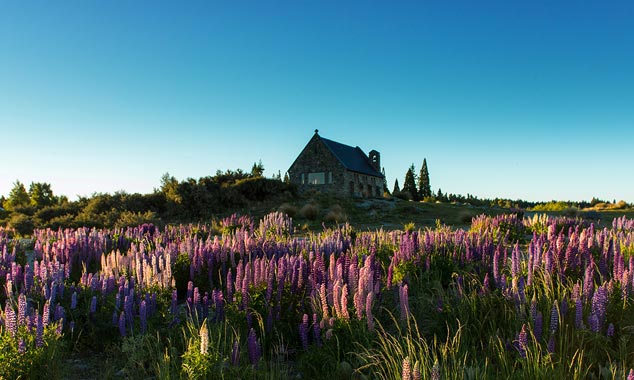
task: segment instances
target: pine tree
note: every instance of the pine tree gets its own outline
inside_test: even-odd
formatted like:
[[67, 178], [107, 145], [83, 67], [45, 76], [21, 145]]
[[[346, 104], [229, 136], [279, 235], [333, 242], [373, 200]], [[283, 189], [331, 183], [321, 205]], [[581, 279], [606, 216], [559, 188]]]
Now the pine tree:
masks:
[[400, 192], [400, 188], [399, 186], [398, 179], [395, 179], [395, 181], [392, 193], [395, 195]]
[[404, 184], [403, 187], [403, 191], [409, 193], [414, 201], [419, 201], [419, 196], [418, 191], [416, 187], [416, 182], [414, 173], [415, 171], [413, 163], [406, 173]]
[[382, 167], [383, 182], [383, 186], [384, 192], [390, 195], [390, 192], [387, 183], [387, 181], [385, 173], [385, 169], [383, 168]]
[[429, 174], [427, 165], [425, 157], [422, 165], [419, 176], [418, 181], [418, 190], [421, 198], [431, 197], [432, 195], [430, 184]]

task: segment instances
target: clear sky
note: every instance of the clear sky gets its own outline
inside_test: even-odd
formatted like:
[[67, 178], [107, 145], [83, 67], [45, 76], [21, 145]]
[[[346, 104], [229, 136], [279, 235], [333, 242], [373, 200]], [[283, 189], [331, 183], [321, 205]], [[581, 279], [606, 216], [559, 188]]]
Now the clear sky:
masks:
[[220, 1], [182, 2], [134, 1], [9, 1], [0, 2], [0, 194], [7, 195], [17, 178], [27, 186], [31, 181], [50, 182], [55, 193], [70, 196], [122, 190], [145, 193], [159, 187], [161, 174], [168, 172], [180, 180], [214, 174], [219, 169], [247, 169], [261, 158], [267, 176], [286, 171], [318, 127], [323, 137], [380, 153], [391, 189], [396, 177], [401, 184], [410, 163], [418, 169], [426, 157], [433, 191], [530, 200], [588, 200], [593, 198], [634, 200], [634, 2], [592, 1], [440, 1], [434, 2]]

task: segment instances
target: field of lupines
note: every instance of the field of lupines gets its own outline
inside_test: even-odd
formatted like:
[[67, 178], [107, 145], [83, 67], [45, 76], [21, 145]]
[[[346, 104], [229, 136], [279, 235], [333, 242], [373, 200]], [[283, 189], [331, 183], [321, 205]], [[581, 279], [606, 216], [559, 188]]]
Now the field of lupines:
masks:
[[257, 222], [246, 216], [225, 218], [221, 235], [204, 225], [166, 226], [162, 231], [152, 225], [112, 230], [87, 229], [35, 230], [33, 242], [25, 247], [13, 238], [10, 230], [0, 228], [0, 301], [3, 306], [0, 322], [0, 378], [85, 378], [66, 365], [68, 356], [98, 356], [106, 363], [99, 374], [105, 378], [160, 379], [193, 378], [300, 379], [634, 379], [634, 224], [623, 217], [604, 227], [579, 219], [538, 216], [523, 219], [514, 214], [474, 218], [470, 230], [454, 230], [439, 223], [436, 229], [360, 232], [347, 225], [300, 237], [294, 236], [292, 219], [276, 212]]

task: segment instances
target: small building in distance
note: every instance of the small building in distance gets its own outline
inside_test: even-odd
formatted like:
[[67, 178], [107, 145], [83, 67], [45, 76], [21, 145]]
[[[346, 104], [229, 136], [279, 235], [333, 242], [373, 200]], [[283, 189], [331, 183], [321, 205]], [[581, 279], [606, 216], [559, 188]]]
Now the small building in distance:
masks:
[[379, 151], [371, 150], [368, 157], [359, 147], [353, 147], [321, 137], [316, 129], [315, 134], [304, 148], [288, 170], [289, 182], [296, 184], [300, 192], [311, 191], [334, 194], [341, 196], [366, 197], [382, 197], [384, 190], [384, 177], [381, 171]]

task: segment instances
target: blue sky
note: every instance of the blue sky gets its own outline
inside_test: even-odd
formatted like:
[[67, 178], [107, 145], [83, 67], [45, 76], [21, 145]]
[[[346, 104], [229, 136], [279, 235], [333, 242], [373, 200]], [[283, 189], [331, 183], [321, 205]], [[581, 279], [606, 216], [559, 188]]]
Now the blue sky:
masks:
[[15, 180], [51, 182], [54, 192], [71, 197], [121, 190], [145, 193], [158, 186], [165, 171], [180, 179], [214, 174], [218, 169], [248, 169], [261, 158], [268, 175], [285, 172], [317, 128], [322, 136], [366, 150], [380, 150], [391, 189], [396, 177], [402, 185], [405, 172], [412, 162], [418, 168], [426, 157], [434, 191], [531, 200], [634, 199], [634, 2], [557, 2], [359, 2], [227, 2], [83, 1], [54, 2], [3, 1], [0, 11], [0, 194], [8, 194]]

